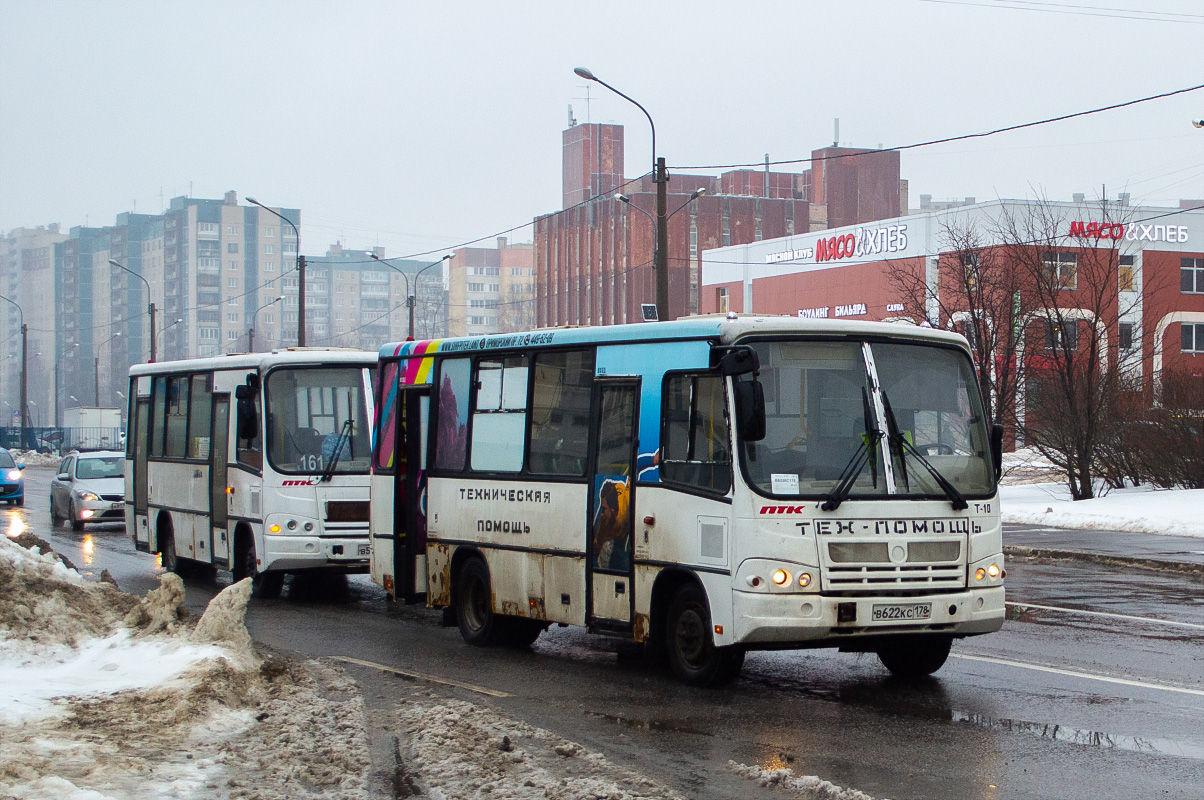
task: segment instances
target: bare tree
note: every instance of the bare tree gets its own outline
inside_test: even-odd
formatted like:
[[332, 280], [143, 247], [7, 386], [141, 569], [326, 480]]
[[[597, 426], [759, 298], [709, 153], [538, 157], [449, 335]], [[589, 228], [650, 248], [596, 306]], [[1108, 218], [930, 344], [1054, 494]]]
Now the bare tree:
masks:
[[1086, 223], [1071, 218], [1068, 208], [1041, 199], [1020, 207], [1006, 208], [996, 222], [995, 236], [1003, 256], [1019, 274], [1025, 314], [1020, 326], [1019, 361], [1023, 364], [1024, 390], [1018, 397], [1017, 422], [1024, 441], [1064, 471], [1074, 500], [1093, 498], [1101, 445], [1107, 441], [1125, 404], [1117, 401], [1121, 391], [1140, 391], [1141, 348], [1120, 348], [1122, 326], [1128, 326], [1127, 337], [1133, 337], [1140, 304], [1158, 289], [1147, 281], [1138, 291], [1122, 290], [1121, 249], [1130, 210], [1104, 201], [1090, 205], [1093, 218], [1098, 208], [1099, 222]]
[[916, 270], [913, 262], [889, 261], [886, 271], [888, 280], [913, 319], [925, 319], [934, 326], [952, 328], [966, 336], [974, 358], [978, 383], [990, 422], [1003, 425], [1008, 436], [1014, 436], [1016, 399], [1023, 380], [1024, 361], [1017, 357], [1024, 309], [1021, 304], [1024, 273], [1007, 258], [1003, 249], [988, 242], [988, 234], [978, 228], [973, 220], [955, 219], [944, 223], [940, 237], [941, 251], [934, 280], [925, 269]]

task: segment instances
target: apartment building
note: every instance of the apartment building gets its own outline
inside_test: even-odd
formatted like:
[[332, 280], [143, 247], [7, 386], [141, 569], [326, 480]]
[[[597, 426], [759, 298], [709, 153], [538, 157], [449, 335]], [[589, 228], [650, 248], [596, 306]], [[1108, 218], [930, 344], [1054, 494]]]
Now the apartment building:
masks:
[[498, 237], [496, 248], [460, 248], [455, 251], [454, 258], [445, 264], [447, 292], [446, 335], [454, 337], [529, 330], [535, 327], [535, 274], [533, 245], [529, 243], [510, 244], [506, 237]]

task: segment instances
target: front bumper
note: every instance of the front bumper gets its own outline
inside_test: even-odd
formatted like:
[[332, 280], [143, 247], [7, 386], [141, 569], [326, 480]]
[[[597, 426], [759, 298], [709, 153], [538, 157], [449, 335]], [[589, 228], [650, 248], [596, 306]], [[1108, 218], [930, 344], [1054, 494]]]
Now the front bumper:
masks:
[[349, 573], [363, 573], [368, 571], [370, 560], [370, 539], [366, 530], [362, 535], [340, 536], [265, 534], [265, 552], [258, 567], [262, 571], [293, 571], [311, 569], [332, 569]]
[[[837, 646], [858, 638], [901, 633], [940, 633], [956, 636], [976, 635], [996, 631], [1002, 627], [1005, 614], [1003, 585], [957, 592], [905, 597], [876, 596], [872, 597], [830, 597], [817, 594], [769, 594], [737, 591], [733, 593], [734, 630], [732, 639], [723, 643], [766, 648], [813, 645], [825, 640], [823, 644]], [[932, 603], [931, 617], [923, 622], [872, 621], [872, 606], [886, 603]], [[850, 616], [848, 604], [853, 604], [855, 613], [850, 621], [837, 621], [842, 603], [845, 607], [843, 619]]]
[[24, 487], [23, 482], [13, 483], [10, 482], [0, 483], [0, 500], [11, 500], [24, 498]]

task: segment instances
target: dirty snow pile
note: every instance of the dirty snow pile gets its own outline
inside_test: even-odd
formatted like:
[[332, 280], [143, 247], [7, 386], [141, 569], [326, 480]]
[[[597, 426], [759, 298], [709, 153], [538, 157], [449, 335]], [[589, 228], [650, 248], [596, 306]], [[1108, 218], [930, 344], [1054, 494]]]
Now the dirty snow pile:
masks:
[[780, 788], [790, 795], [805, 800], [874, 800], [871, 796], [855, 789], [844, 788], [815, 776], [795, 776], [791, 769], [783, 768], [770, 770], [729, 761], [727, 765], [729, 769], [741, 776], [755, 781], [764, 788]]
[[[435, 800], [487, 797], [498, 800], [668, 800], [682, 795], [642, 774], [610, 762], [605, 756], [546, 730], [516, 721], [482, 705], [445, 698], [430, 690], [417, 692], [400, 707], [394, 720], [398, 730], [398, 762], [391, 786], [395, 797], [426, 797]], [[779, 790], [782, 796], [804, 800], [874, 800], [868, 795], [810, 776], [795, 778], [790, 770], [769, 771], [729, 762], [729, 769], [761, 786]]]
[[24, 534], [16, 540], [0, 536], [0, 798], [90, 800], [165, 797], [245, 798], [366, 797], [368, 760], [362, 700], [326, 698], [320, 685], [338, 683], [315, 664], [312, 669], [275, 657], [259, 658], [242, 621], [250, 591], [249, 580], [233, 585], [218, 595], [198, 622], [183, 610], [184, 586], [178, 577], [169, 573], [144, 601], [120, 591], [110, 582], [88, 582], [37, 538]]

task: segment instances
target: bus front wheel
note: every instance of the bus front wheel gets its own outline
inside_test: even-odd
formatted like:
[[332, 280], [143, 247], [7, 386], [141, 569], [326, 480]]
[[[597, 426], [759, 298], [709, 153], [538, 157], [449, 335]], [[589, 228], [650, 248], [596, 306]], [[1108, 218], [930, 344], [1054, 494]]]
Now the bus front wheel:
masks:
[[912, 678], [928, 676], [939, 670], [947, 660], [951, 647], [951, 638], [942, 636], [905, 636], [890, 644], [879, 648], [876, 653], [883, 665], [894, 675], [905, 678]]
[[679, 589], [670, 604], [666, 628], [666, 653], [672, 671], [679, 680], [694, 686], [717, 686], [730, 682], [738, 676], [744, 662], [744, 651], [736, 647], [715, 647], [711, 631], [711, 620], [706, 596], [700, 585], [690, 584]]
[[463, 565], [458, 576], [455, 606], [458, 626], [464, 641], [475, 646], [494, 646], [501, 643], [505, 632], [504, 620], [492, 610], [490, 578], [487, 566], [480, 558], [473, 558]]
[[252, 581], [252, 596], [261, 599], [272, 599], [280, 596], [283, 588], [284, 572], [258, 572], [257, 567], [254, 540], [248, 533], [239, 537], [239, 544], [232, 571], [232, 578], [235, 583], [249, 577]]

